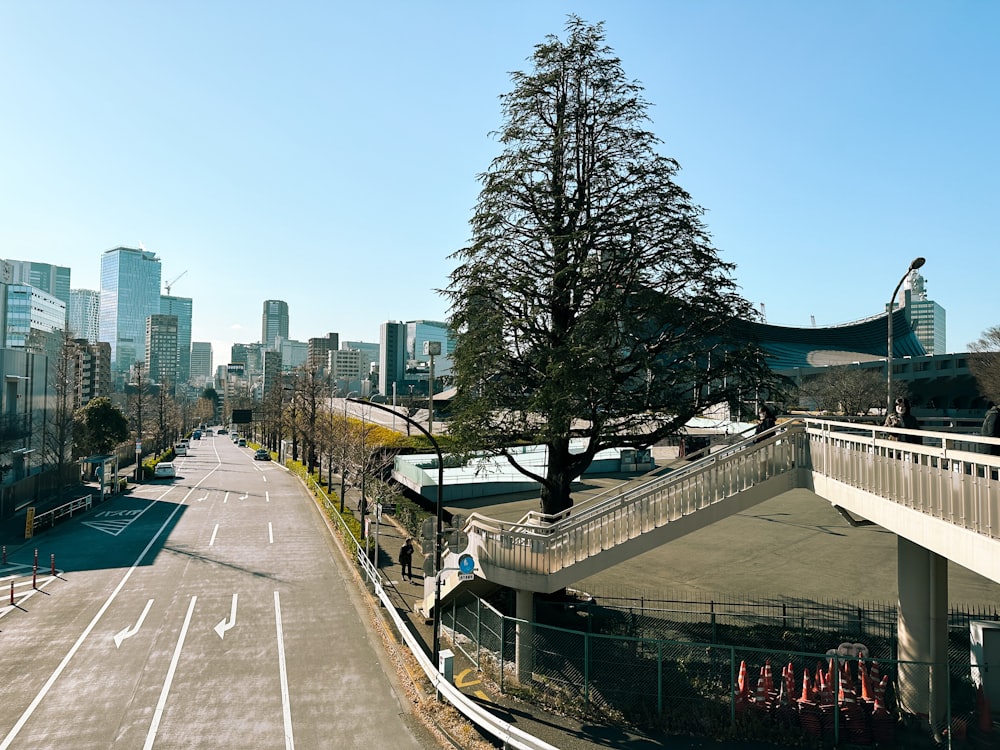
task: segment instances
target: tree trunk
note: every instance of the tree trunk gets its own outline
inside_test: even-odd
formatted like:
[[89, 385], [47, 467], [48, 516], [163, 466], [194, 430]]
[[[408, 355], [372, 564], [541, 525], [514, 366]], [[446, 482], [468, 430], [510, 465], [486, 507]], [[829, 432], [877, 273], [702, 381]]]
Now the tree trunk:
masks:
[[548, 464], [546, 474], [546, 480], [541, 489], [541, 510], [544, 514], [555, 515], [573, 506], [571, 487], [573, 479], [573, 469], [570, 456], [568, 439], [560, 439], [548, 444]]

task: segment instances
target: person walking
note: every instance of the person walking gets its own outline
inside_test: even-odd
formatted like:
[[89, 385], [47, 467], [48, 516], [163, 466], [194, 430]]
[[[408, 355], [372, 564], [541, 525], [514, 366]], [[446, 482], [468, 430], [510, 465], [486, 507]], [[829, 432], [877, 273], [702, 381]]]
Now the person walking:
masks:
[[755, 437], [754, 442], [760, 442], [768, 437], [762, 434], [776, 426], [776, 418], [774, 413], [769, 406], [762, 404], [758, 410], [759, 422], [755, 430]]
[[399, 560], [402, 570], [402, 579], [413, 582], [412, 567], [412, 561], [414, 550], [411, 538], [407, 538], [400, 550], [399, 555]]
[[[987, 437], [1000, 438], [1000, 409], [995, 402], [990, 402], [981, 427], [980, 436]], [[1000, 455], [1000, 445], [983, 445], [983, 452], [992, 455]]]
[[[894, 412], [887, 416], [883, 426], [916, 430], [920, 429], [917, 419], [912, 415], [910, 401], [904, 397], [895, 398]], [[916, 444], [922, 444], [922, 437], [914, 435], [890, 435], [890, 439]]]

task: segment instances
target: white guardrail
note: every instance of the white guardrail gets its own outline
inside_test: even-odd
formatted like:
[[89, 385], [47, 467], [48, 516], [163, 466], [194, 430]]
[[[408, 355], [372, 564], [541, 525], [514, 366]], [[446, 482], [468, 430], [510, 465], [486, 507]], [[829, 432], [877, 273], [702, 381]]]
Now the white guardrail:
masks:
[[[522, 750], [558, 750], [558, 748], [518, 728], [494, 715], [469, 698], [445, 678], [431, 660], [396, 609], [396, 605], [385, 592], [380, 573], [369, 559], [360, 543], [347, 528], [338, 514], [333, 514], [346, 532], [347, 543], [354, 546], [353, 555], [361, 567], [368, 582], [373, 585], [375, 593], [383, 605], [386, 612], [435, 690], [457, 710], [476, 726], [499, 740], [506, 747]], [[335, 507], [324, 491], [310, 478], [310, 482], [329, 510]]]

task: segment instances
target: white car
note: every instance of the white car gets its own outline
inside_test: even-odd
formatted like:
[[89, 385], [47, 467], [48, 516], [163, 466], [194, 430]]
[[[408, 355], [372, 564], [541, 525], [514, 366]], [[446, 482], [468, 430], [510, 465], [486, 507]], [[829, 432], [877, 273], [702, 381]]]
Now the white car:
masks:
[[160, 462], [155, 465], [153, 476], [155, 478], [159, 478], [172, 479], [176, 477], [176, 470], [172, 462]]

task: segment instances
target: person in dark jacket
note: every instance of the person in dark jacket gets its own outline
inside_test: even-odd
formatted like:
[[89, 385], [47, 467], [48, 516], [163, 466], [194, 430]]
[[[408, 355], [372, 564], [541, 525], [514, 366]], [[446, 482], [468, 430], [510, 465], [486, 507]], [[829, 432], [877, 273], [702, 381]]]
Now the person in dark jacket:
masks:
[[[909, 400], [904, 397], [896, 397], [895, 403], [894, 412], [888, 415], [883, 426], [898, 428], [902, 428], [914, 430], [919, 429], [919, 423], [912, 414]], [[899, 440], [905, 442], [917, 444], [922, 444], [922, 438], [914, 435], [890, 435], [890, 439]]]
[[400, 550], [399, 555], [399, 560], [402, 570], [402, 579], [413, 582], [412, 565], [414, 550], [412, 539], [407, 538]]
[[[980, 435], [984, 437], [989, 437], [1000, 438], [1000, 409], [995, 403], [991, 402], [985, 415], [980, 431]], [[993, 455], [1000, 455], [1000, 445], [983, 445], [983, 452]]]
[[759, 422], [755, 430], [755, 442], [759, 442], [769, 437], [762, 434], [776, 426], [776, 417], [772, 410], [766, 405], [760, 405], [758, 412]]

